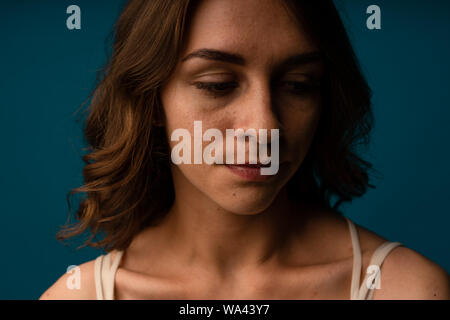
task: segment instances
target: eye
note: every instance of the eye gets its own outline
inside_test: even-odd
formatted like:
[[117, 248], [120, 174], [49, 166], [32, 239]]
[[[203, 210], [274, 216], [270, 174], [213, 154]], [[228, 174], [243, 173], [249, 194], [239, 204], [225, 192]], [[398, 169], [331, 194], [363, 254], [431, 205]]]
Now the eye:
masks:
[[231, 93], [232, 90], [238, 87], [238, 84], [235, 82], [195, 82], [194, 85], [197, 89], [202, 90], [204, 90], [209, 94], [215, 97], [221, 96], [225, 96], [227, 94]]
[[288, 88], [286, 89], [291, 93], [296, 95], [300, 95], [309, 94], [317, 92], [320, 87], [320, 85], [319, 81], [312, 80], [308, 81], [281, 81], [282, 87]]

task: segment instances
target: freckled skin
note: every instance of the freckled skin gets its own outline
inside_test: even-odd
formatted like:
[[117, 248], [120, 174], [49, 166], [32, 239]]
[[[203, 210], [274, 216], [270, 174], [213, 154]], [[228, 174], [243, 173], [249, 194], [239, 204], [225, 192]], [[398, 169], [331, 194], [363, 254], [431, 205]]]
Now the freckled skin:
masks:
[[[284, 185], [300, 166], [307, 152], [315, 131], [320, 115], [320, 96], [316, 94], [302, 97], [291, 95], [283, 86], [276, 90], [270, 89], [275, 64], [294, 54], [313, 51], [316, 49], [299, 26], [276, 1], [243, 1], [208, 1], [202, 3], [195, 14], [188, 33], [188, 42], [183, 56], [197, 49], [210, 48], [238, 53], [248, 61], [246, 67], [239, 67], [194, 59], [179, 64], [167, 85], [162, 89], [162, 100], [166, 117], [166, 129], [169, 140], [172, 132], [178, 128], [187, 128], [193, 137], [193, 122], [201, 119], [204, 131], [208, 128], [218, 128], [225, 138], [225, 129], [249, 128], [264, 129], [283, 128], [280, 144], [280, 161], [286, 162], [280, 168], [279, 173], [268, 183], [246, 183], [237, 179], [222, 166], [218, 166], [181, 164], [172, 168], [175, 184], [179, 186], [179, 194], [189, 186], [194, 186], [198, 194], [227, 211], [237, 214], [256, 214], [268, 208]], [[239, 87], [226, 97], [212, 98], [189, 83], [195, 80], [222, 82], [237, 79]], [[312, 65], [289, 71], [293, 74], [284, 78], [302, 81], [302, 77], [293, 73], [311, 73], [320, 74], [320, 66]], [[179, 142], [170, 142], [172, 147]], [[210, 142], [203, 142], [204, 147]], [[254, 5], [258, 6], [256, 13]]]

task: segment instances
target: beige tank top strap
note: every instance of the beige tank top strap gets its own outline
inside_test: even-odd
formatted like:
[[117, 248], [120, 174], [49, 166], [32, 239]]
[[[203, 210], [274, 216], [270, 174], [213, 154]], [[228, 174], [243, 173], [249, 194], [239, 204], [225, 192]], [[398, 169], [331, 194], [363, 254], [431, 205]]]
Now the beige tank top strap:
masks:
[[[381, 267], [385, 259], [390, 252], [395, 248], [404, 244], [397, 242], [386, 241], [377, 248], [373, 254], [370, 261], [369, 266], [372, 270], [368, 269], [368, 271], [366, 274], [359, 290], [358, 299], [361, 300], [372, 300], [373, 298], [374, 291], [377, 290], [377, 285], [380, 284], [381, 276]], [[371, 276], [370, 283], [368, 280]]]
[[[373, 268], [373, 272], [366, 273], [363, 281], [360, 287], [360, 279], [362, 268], [362, 256], [359, 239], [355, 225], [352, 221], [345, 217], [349, 226], [353, 249], [353, 266], [350, 293], [350, 300], [371, 300], [373, 297], [374, 290], [376, 290], [376, 285], [381, 277], [381, 265], [389, 253], [395, 248], [402, 245], [400, 242], [393, 242], [387, 241], [380, 245], [374, 252], [369, 263], [369, 267]], [[369, 276], [373, 282], [367, 284]]]
[[353, 252], [353, 260], [352, 275], [350, 291], [350, 299], [353, 300], [357, 299], [359, 291], [360, 276], [362, 267], [362, 256], [358, 237], [356, 228], [353, 222], [346, 217], [345, 218], [348, 223], [351, 237]]
[[116, 251], [113, 262], [111, 263], [111, 252], [105, 255], [101, 255], [96, 258], [94, 266], [94, 272], [96, 292], [97, 300], [114, 300], [114, 286], [115, 274], [119, 265], [121, 258], [123, 254], [123, 251]]

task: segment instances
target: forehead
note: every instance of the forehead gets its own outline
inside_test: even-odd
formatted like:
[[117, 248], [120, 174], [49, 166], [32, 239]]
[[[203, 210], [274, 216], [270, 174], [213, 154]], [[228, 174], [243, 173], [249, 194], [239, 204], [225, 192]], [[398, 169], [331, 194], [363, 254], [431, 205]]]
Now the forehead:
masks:
[[205, 0], [200, 2], [192, 16], [187, 32], [187, 40], [184, 54], [202, 48], [213, 48], [219, 50], [230, 51], [238, 53], [251, 61], [266, 63], [274, 62], [292, 54], [313, 51], [315, 48], [297, 20], [283, 4], [283, 0]]

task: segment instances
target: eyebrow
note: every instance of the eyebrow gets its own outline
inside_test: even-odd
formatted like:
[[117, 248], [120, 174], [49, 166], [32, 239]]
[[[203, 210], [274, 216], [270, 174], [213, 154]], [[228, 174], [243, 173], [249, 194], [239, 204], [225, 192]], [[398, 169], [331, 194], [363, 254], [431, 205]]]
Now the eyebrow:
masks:
[[245, 65], [245, 60], [241, 55], [226, 52], [212, 49], [199, 49], [189, 54], [180, 60], [183, 62], [190, 59], [195, 58], [201, 58], [209, 60], [221, 61], [241, 65]]
[[[245, 65], [246, 61], [241, 55], [223, 51], [213, 49], [209, 49], [203, 48], [190, 53], [180, 60], [183, 62], [193, 58], [200, 58], [208, 60], [220, 61], [240, 65]], [[320, 62], [323, 60], [322, 54], [318, 51], [312, 51], [294, 55], [289, 57], [281, 63], [276, 66], [277, 71], [279, 69], [285, 70], [297, 66], [311, 63]]]

